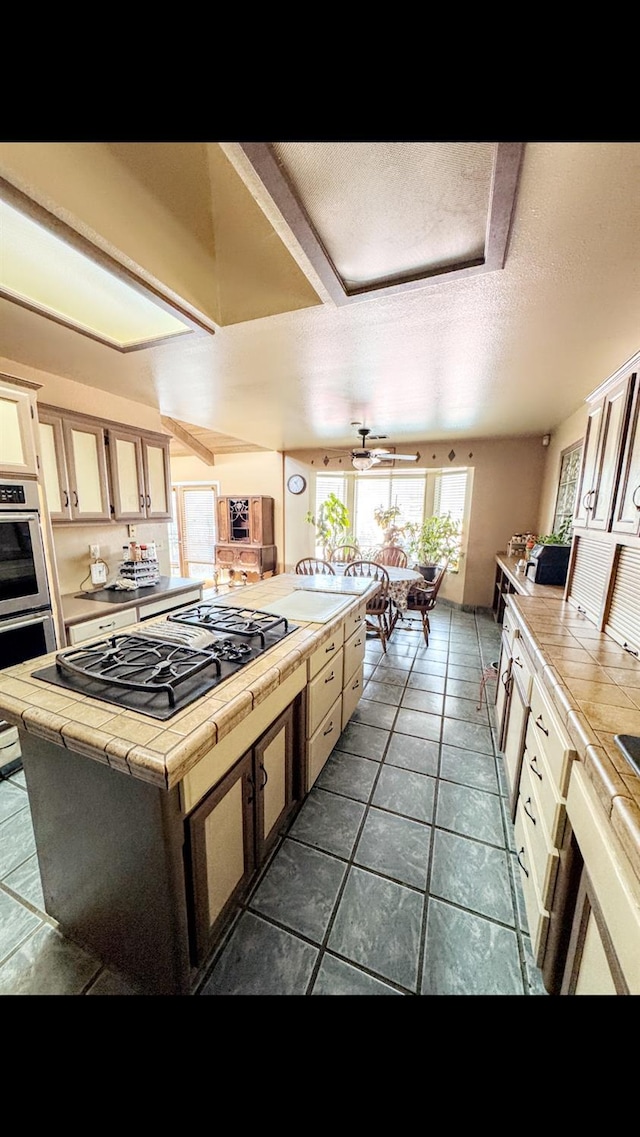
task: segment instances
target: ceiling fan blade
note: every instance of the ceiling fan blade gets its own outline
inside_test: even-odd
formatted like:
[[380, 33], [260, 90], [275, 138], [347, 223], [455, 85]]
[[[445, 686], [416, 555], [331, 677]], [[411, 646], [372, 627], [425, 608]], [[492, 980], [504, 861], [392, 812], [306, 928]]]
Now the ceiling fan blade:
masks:
[[419, 454], [392, 454], [392, 453], [388, 455], [389, 459], [397, 460], [417, 461]]

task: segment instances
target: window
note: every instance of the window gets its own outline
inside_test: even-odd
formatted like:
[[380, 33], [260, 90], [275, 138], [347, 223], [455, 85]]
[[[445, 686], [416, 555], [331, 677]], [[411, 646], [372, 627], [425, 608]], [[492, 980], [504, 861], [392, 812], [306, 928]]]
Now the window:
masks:
[[382, 535], [380, 527], [375, 521], [374, 510], [380, 506], [387, 508], [396, 505], [401, 509], [401, 521], [421, 521], [424, 515], [425, 491], [427, 478], [426, 474], [413, 476], [361, 477], [355, 476], [354, 526], [357, 543], [361, 548], [376, 547], [382, 543]]
[[557, 533], [562, 525], [573, 518], [582, 453], [582, 442], [581, 442], [561, 452], [561, 465], [558, 491], [552, 532]]
[[449, 472], [439, 472], [436, 476], [433, 514], [442, 515], [450, 514], [453, 520], [462, 523], [465, 513], [465, 501], [467, 485], [467, 469]]
[[215, 567], [216, 521], [216, 488], [211, 485], [175, 485], [172, 490], [174, 520], [169, 526], [170, 563], [172, 576], [204, 580], [212, 579]]
[[[464, 524], [469, 506], [467, 499], [469, 484], [468, 469], [433, 470], [409, 474], [404, 473], [318, 474], [316, 480], [315, 514], [332, 491], [349, 509], [355, 541], [363, 551], [373, 550], [382, 544], [382, 532], [374, 517], [374, 511], [380, 506], [386, 508], [397, 504], [401, 511], [400, 521], [421, 523], [424, 518], [433, 514], [451, 514], [453, 519]], [[322, 549], [316, 549], [316, 555], [322, 556]], [[450, 570], [457, 568], [451, 561]]]

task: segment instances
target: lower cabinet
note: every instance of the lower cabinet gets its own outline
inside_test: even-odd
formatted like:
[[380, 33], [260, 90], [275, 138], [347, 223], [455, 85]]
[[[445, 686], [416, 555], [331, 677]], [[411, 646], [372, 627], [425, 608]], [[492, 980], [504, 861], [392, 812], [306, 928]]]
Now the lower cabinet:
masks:
[[514, 823], [517, 856], [534, 961], [542, 971], [546, 988], [551, 993], [558, 994], [568, 944], [567, 909], [575, 878], [575, 859], [570, 845], [567, 818], [566, 796], [574, 750], [537, 677], [531, 685], [530, 703], [521, 762]]
[[320, 647], [308, 661], [308, 691], [306, 724], [307, 736], [307, 771], [304, 791], [309, 791], [317, 779], [356, 707], [363, 691], [363, 669], [366, 641], [366, 606], [363, 604], [343, 622], [333, 636]]
[[621, 845], [616, 841], [591, 782], [581, 763], [573, 762], [567, 797], [567, 814], [580, 857], [581, 871], [562, 986], [562, 994], [589, 995], [640, 994], [640, 959], [637, 948], [640, 937], [640, 885]]
[[294, 778], [295, 717], [293, 705], [288, 707], [200, 804], [186, 820], [186, 843], [185, 856], [190, 884], [195, 957], [193, 961], [196, 966], [204, 961], [223, 929], [231, 912], [270, 850], [281, 828], [295, 808], [300, 796], [299, 779]]

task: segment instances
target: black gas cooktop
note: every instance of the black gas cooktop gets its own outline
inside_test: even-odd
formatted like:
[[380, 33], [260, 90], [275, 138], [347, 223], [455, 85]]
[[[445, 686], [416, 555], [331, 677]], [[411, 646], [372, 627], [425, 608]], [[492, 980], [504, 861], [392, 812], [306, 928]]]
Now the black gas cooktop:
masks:
[[147, 632], [115, 635], [59, 652], [53, 664], [32, 673], [32, 677], [163, 720], [167, 719], [223, 682], [295, 629], [287, 620], [268, 613], [224, 608], [222, 617], [211, 611], [201, 611], [215, 606], [198, 605], [150, 627]]

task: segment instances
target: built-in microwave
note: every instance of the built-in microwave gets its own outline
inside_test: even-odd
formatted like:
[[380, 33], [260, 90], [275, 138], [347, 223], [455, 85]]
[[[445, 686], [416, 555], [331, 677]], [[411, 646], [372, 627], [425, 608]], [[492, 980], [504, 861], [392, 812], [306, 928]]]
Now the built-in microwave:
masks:
[[0, 479], [0, 620], [36, 610], [49, 609], [51, 604], [39, 507], [38, 488], [35, 482]]

